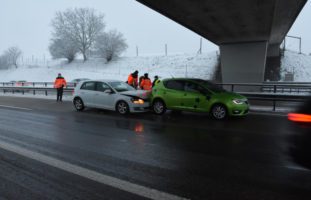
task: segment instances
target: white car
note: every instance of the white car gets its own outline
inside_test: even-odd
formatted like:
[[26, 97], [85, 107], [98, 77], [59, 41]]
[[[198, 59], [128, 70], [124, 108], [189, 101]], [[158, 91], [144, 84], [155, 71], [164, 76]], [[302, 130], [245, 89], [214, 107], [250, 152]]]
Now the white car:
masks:
[[85, 80], [87, 81], [82, 81], [75, 87], [73, 97], [73, 103], [76, 110], [80, 111], [84, 110], [85, 107], [96, 108], [111, 110], [115, 110], [121, 114], [126, 114], [130, 112], [144, 112], [149, 110], [149, 101], [150, 92], [142, 90], [137, 90], [130, 86], [126, 83], [121, 81], [113, 80]]

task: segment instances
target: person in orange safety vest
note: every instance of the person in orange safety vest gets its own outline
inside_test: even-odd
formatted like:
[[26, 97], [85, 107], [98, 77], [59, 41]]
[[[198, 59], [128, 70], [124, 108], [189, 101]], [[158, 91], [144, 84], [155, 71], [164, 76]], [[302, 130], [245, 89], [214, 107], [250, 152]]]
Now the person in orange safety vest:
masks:
[[131, 86], [135, 88], [136, 89], [137, 89], [138, 83], [138, 71], [136, 70], [135, 72], [131, 73], [128, 77], [127, 83]]
[[145, 72], [144, 77], [141, 82], [140, 87], [141, 89], [146, 90], [151, 90], [152, 88], [152, 83], [149, 77], [148, 78], [148, 73], [146, 73]]
[[66, 87], [67, 84], [65, 79], [63, 78], [65, 77], [62, 77], [61, 73], [58, 73], [58, 77], [55, 80], [54, 84], [54, 88], [58, 89], [57, 90], [57, 101], [62, 101], [63, 92], [63, 88]]

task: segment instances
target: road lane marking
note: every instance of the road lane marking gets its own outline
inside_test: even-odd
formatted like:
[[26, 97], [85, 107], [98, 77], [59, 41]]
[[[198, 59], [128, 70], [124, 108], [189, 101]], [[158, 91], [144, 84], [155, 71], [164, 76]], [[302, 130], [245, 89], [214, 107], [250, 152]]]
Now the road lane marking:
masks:
[[7, 108], [11, 108], [15, 109], [26, 110], [30, 111], [33, 109], [19, 107], [12, 106], [4, 105], [0, 105], [0, 107]]
[[154, 189], [139, 185], [113, 177], [99, 173], [95, 171], [78, 166], [55, 158], [50, 157], [40, 153], [28, 150], [22, 147], [17, 146], [6, 142], [0, 141], [0, 148], [40, 162], [67, 172], [86, 178], [120, 190], [128, 192], [133, 194], [151, 199], [164, 200], [187, 200], [187, 198], [182, 197], [164, 192]]

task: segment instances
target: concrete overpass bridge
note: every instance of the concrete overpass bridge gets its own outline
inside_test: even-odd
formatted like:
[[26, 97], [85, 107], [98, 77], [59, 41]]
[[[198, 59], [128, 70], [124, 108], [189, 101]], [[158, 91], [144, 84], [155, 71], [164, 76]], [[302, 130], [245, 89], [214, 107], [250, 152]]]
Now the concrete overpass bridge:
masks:
[[136, 0], [143, 4], [186, 27], [214, 43], [219, 45], [221, 54], [221, 72], [223, 82], [262, 82], [264, 79], [267, 58], [279, 56], [279, 48], [281, 43], [307, 1], [308, 0]]

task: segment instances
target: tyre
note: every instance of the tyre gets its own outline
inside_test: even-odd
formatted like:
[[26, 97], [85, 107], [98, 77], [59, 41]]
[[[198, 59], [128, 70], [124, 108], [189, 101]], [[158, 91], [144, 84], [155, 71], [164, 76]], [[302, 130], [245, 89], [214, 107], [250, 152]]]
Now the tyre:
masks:
[[221, 120], [226, 118], [228, 114], [227, 110], [225, 106], [221, 104], [217, 104], [212, 107], [212, 111], [211, 114], [214, 119]]
[[129, 113], [129, 108], [128, 104], [124, 101], [119, 101], [116, 105], [116, 111], [120, 114], [124, 115]]
[[166, 111], [166, 107], [165, 103], [161, 100], [159, 99], [155, 99], [157, 100], [154, 100], [152, 107], [153, 110], [155, 114], [160, 115], [164, 114]]
[[83, 111], [85, 107], [83, 102], [81, 98], [75, 98], [73, 102], [74, 103], [74, 107], [75, 107], [77, 111]]

